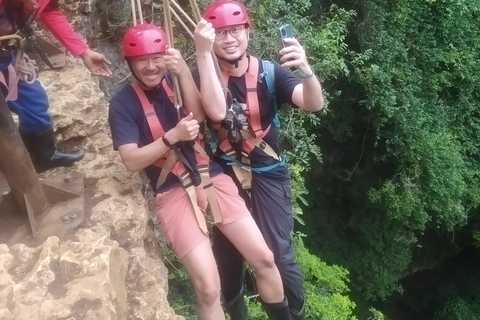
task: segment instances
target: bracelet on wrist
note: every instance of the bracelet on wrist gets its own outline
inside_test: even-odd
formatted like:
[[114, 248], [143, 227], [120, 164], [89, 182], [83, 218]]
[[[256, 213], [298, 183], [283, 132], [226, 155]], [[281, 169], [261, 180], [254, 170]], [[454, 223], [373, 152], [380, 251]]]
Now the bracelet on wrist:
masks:
[[313, 77], [314, 75], [313, 69], [310, 66], [310, 69], [311, 73], [306, 75], [301, 71], [299, 69], [295, 69], [293, 72], [296, 77], [300, 79], [305, 79]]
[[174, 147], [173, 146], [170, 142], [166, 137], [166, 135], [165, 133], [162, 137], [162, 140], [165, 145], [170, 148]]

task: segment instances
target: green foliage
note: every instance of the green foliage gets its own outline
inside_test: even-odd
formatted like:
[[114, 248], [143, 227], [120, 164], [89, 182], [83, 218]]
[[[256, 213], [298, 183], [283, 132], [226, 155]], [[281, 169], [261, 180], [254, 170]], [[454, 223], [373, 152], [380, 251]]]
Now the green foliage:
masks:
[[461, 298], [454, 299], [456, 300], [448, 302], [445, 308], [435, 314], [434, 320], [446, 320], [469, 319], [476, 320], [480, 319], [480, 304], [476, 303], [472, 303]]
[[304, 182], [304, 176], [311, 168], [311, 158], [315, 159], [321, 163], [321, 153], [320, 149], [316, 144], [316, 135], [308, 133], [305, 127], [319, 125], [319, 118], [314, 114], [298, 109], [289, 109], [283, 112], [282, 120], [282, 124], [279, 135], [282, 142], [283, 154], [286, 158], [290, 173], [292, 185], [293, 211], [295, 219], [301, 224], [304, 224], [302, 217], [303, 211], [300, 205], [308, 206], [308, 201], [305, 199], [308, 192]]
[[480, 40], [478, 36], [480, 7], [478, 1], [439, 0], [435, 1], [413, 0], [399, 2], [376, 0], [358, 2], [336, 2], [337, 7], [356, 11], [355, 23], [341, 45], [347, 49], [328, 48], [338, 56], [345, 58], [348, 71], [342, 71], [338, 64], [335, 82], [324, 76], [324, 87], [329, 88], [328, 112], [321, 120], [319, 128], [313, 130], [324, 157], [321, 168], [313, 168], [306, 177], [308, 208], [304, 208], [305, 231], [308, 235], [306, 243], [326, 260], [345, 265], [351, 273], [352, 289], [358, 312], [365, 317], [371, 300], [386, 298], [395, 291], [403, 291], [398, 281], [417, 267], [442, 261], [448, 253], [467, 243], [455, 239], [468, 239], [472, 229], [478, 238], [478, 211], [480, 204], [480, 96]]
[[480, 230], [473, 230], [472, 233], [474, 245], [478, 248], [480, 248]]
[[[313, 69], [321, 72], [316, 73], [320, 76], [333, 77], [347, 72], [346, 61], [342, 54], [347, 51], [344, 42], [347, 32], [347, 24], [354, 16], [354, 12], [345, 10], [335, 6], [324, 16], [320, 9], [307, 0], [290, 2], [274, 0], [266, 1], [249, 1], [247, 5], [252, 17], [252, 34], [249, 50], [254, 54], [264, 58], [279, 61], [279, 52], [281, 45], [278, 30], [278, 26], [288, 23], [293, 26], [294, 35], [304, 47], [306, 51]], [[305, 187], [304, 176], [311, 170], [312, 166], [318, 166], [322, 161], [322, 154], [317, 142], [318, 135], [314, 132], [314, 128], [320, 126], [320, 120], [317, 115], [297, 109], [282, 109], [280, 113], [281, 124], [280, 131], [280, 139], [283, 153], [286, 157], [291, 176], [292, 184], [294, 218], [301, 224], [305, 224], [302, 217], [303, 211], [302, 206], [308, 206], [307, 196], [309, 192]]]
[[163, 249], [164, 263], [168, 270], [168, 299], [170, 306], [174, 309], [176, 314], [179, 314], [187, 318], [196, 318], [195, 295], [193, 285], [187, 272], [181, 262], [173, 251], [165, 245]]
[[[329, 266], [319, 258], [311, 254], [304, 245], [301, 236], [297, 235], [293, 238], [296, 250], [296, 256], [304, 276], [304, 285], [307, 302], [306, 309], [306, 319], [329, 320], [354, 320], [353, 311], [355, 307], [355, 303], [351, 301], [348, 295], [349, 272], [345, 268], [335, 265]], [[175, 255], [170, 249], [165, 248], [164, 253], [165, 257], [164, 262], [169, 271], [169, 302], [175, 312], [188, 318], [195, 315], [195, 307], [194, 292], [188, 275], [185, 269]], [[261, 305], [257, 300], [257, 292], [246, 292], [246, 301], [249, 311], [249, 319], [256, 320], [266, 320], [267, 317]]]
[[306, 311], [306, 319], [345, 320], [351, 320], [356, 319], [353, 315], [353, 311], [355, 307], [355, 303], [351, 301], [348, 295], [349, 290], [348, 285], [349, 280], [348, 277], [349, 273], [346, 269], [336, 265], [329, 266], [307, 250], [300, 236], [295, 238], [295, 243], [297, 260], [302, 270], [304, 278], [304, 285], [307, 302]]
[[[349, 274], [346, 269], [335, 265], [329, 266], [319, 258], [311, 254], [305, 246], [300, 235], [295, 235], [294, 240], [297, 260], [302, 270], [304, 278], [304, 286], [306, 297], [306, 319], [327, 320], [353, 320], [358, 319], [352, 315], [356, 304], [348, 297], [349, 290], [348, 286], [349, 278]], [[256, 320], [264, 320], [268, 319], [259, 302], [254, 299], [247, 300], [249, 311], [249, 319]]]

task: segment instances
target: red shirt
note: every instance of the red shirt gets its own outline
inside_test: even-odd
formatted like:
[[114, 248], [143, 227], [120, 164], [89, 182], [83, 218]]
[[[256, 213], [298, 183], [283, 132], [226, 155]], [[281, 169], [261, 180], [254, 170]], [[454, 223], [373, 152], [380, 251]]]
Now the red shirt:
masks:
[[[39, 7], [37, 16], [46, 26], [52, 33], [67, 49], [73, 56], [78, 56], [87, 50], [88, 46], [79, 37], [74, 31], [64, 16], [59, 9], [58, 0], [37, 0], [39, 4]], [[0, 33], [6, 34], [10, 34], [14, 32], [10, 19], [3, 3], [5, 1], [11, 2], [10, 6], [13, 8], [22, 8], [21, 4], [22, 0], [0, 0]], [[25, 19], [31, 15], [33, 11], [33, 7], [23, 4], [23, 12], [14, 12], [15, 16], [14, 19], [18, 19], [22, 17]]]

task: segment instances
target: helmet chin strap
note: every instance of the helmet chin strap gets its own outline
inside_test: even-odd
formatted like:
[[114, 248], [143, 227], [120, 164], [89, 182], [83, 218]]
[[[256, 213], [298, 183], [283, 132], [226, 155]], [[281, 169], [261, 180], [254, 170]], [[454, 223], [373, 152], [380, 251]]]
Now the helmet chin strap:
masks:
[[239, 61], [243, 60], [243, 59], [246, 55], [246, 51], [238, 58], [233, 60], [229, 60], [221, 58], [222, 57], [217, 56], [217, 58], [226, 62], [230, 64], [235, 66], [235, 68], [238, 68], [238, 65]]

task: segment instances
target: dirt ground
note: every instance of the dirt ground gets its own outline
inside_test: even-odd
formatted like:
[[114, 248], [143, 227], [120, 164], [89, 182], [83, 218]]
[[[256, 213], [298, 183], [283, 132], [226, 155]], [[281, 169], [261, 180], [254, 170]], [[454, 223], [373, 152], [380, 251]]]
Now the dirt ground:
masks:
[[[6, 244], [10, 246], [18, 243], [22, 243], [30, 247], [34, 247], [40, 244], [50, 235], [54, 234], [62, 240], [72, 236], [79, 227], [86, 227], [91, 210], [102, 198], [94, 198], [96, 179], [84, 179], [82, 174], [67, 171], [69, 168], [61, 168], [48, 173], [38, 175], [49, 203], [49, 207], [42, 214], [34, 219], [37, 231], [34, 238], [28, 214], [15, 200], [5, 177], [0, 172], [0, 244]], [[65, 182], [76, 185], [65, 187]]]

